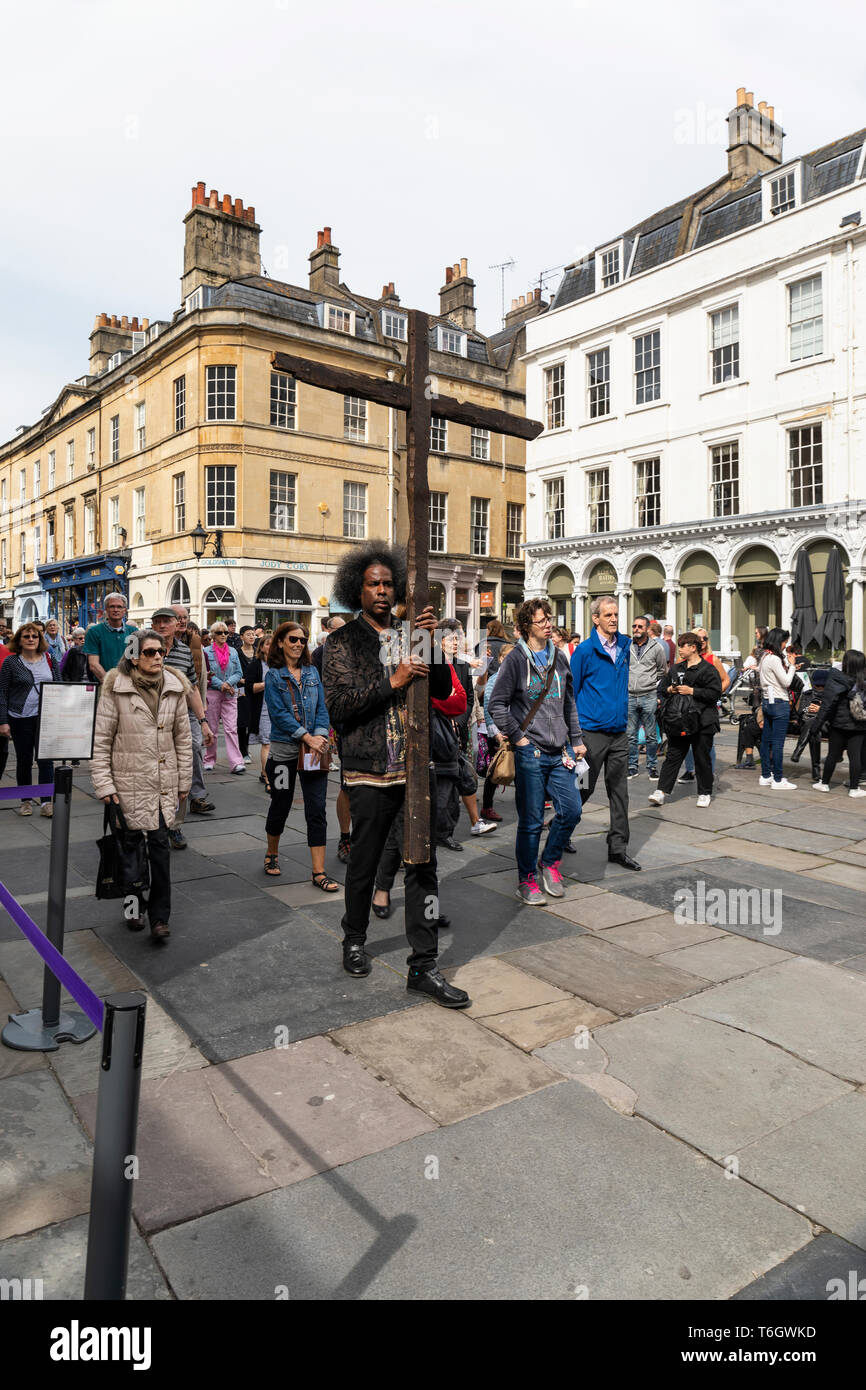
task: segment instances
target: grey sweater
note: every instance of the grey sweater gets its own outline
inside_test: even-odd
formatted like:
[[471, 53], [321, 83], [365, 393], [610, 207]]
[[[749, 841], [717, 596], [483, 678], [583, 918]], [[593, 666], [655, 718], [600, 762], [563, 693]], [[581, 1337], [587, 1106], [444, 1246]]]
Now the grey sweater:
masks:
[[[541, 682], [546, 681], [547, 669], [541, 674], [522, 640], [500, 665], [489, 704], [490, 715], [496, 728], [514, 742], [523, 737], [520, 726], [541, 689]], [[526, 731], [526, 737], [544, 752], [557, 753], [566, 745], [575, 746], [583, 741], [574, 697], [571, 671], [567, 655], [548, 642], [548, 661], [553, 650], [556, 666], [550, 689]]]
[[667, 651], [658, 639], [650, 638], [639, 648], [633, 640], [630, 645], [628, 695], [644, 695], [656, 692], [660, 680], [667, 675], [669, 670]]

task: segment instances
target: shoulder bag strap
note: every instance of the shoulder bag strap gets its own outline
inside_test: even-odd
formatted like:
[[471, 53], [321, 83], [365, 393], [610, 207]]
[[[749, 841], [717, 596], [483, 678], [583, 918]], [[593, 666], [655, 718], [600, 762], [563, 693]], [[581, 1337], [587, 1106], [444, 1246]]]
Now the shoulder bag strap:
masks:
[[300, 725], [304, 725], [303, 711], [298, 708], [294, 686], [292, 679], [287, 673], [285, 677], [294, 713]]
[[538, 696], [531, 706], [525, 718], [520, 726], [521, 732], [525, 734], [528, 727], [535, 715], [542, 702], [546, 697], [549, 691], [551, 686], [556, 664], [556, 651], [551, 660], [545, 684]]

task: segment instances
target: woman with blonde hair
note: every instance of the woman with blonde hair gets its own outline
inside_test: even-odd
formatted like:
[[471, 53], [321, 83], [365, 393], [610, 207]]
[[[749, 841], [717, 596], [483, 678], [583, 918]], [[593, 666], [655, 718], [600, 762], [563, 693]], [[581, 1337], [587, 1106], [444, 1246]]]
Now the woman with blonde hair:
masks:
[[[145, 839], [150, 867], [150, 888], [147, 907], [152, 939], [162, 945], [170, 935], [169, 923], [171, 902], [169, 829], [174, 826], [178, 803], [188, 796], [192, 780], [192, 744], [186, 698], [188, 683], [182, 673], [163, 667], [165, 650], [161, 636], [151, 629], [131, 635], [130, 650], [105, 677], [97, 710], [91, 777], [96, 794], [107, 804], [118, 805], [130, 831]], [[140, 930], [145, 926], [140, 913], [126, 923], [131, 930]]]
[[[11, 738], [17, 755], [16, 778], [18, 787], [30, 787], [33, 761], [39, 738], [39, 689], [42, 683], [51, 683], [60, 679], [59, 668], [47, 645], [44, 634], [35, 622], [27, 622], [20, 626], [8, 643], [9, 654], [0, 667], [0, 737]], [[53, 761], [37, 761], [39, 782], [44, 785], [53, 781]], [[50, 817], [54, 811], [51, 797], [42, 796], [41, 816]], [[32, 810], [30, 798], [22, 798], [19, 810], [21, 816], [31, 816]]]

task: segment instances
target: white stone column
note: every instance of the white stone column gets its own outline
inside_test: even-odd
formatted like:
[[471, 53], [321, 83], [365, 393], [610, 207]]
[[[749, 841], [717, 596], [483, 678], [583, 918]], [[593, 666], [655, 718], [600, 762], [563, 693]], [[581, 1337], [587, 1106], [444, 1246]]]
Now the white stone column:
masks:
[[790, 631], [791, 622], [794, 608], [793, 593], [793, 574], [784, 571], [777, 582], [781, 588], [781, 607], [780, 626]]
[[666, 607], [665, 622], [673, 627], [675, 640], [678, 633], [677, 608], [677, 598], [680, 592], [680, 584], [670, 582], [663, 585], [663, 591], [666, 596]]
[[575, 606], [575, 623], [574, 630], [579, 632], [583, 641], [589, 636], [592, 624], [588, 612], [586, 601], [588, 597], [588, 590], [576, 587], [573, 591], [573, 598]]
[[862, 573], [857, 571], [850, 571], [849, 576], [852, 585], [851, 594], [851, 632], [848, 636], [848, 647], [858, 650], [864, 650], [864, 577]]
[[630, 635], [631, 625], [628, 612], [628, 603], [632, 596], [632, 589], [627, 585], [618, 583], [616, 587], [615, 592], [619, 607], [618, 630]]
[[719, 580], [716, 586], [721, 595], [720, 634], [720, 650], [722, 655], [733, 655], [738, 649], [738, 641], [732, 629], [732, 594], [735, 588], [734, 583], [725, 576]]

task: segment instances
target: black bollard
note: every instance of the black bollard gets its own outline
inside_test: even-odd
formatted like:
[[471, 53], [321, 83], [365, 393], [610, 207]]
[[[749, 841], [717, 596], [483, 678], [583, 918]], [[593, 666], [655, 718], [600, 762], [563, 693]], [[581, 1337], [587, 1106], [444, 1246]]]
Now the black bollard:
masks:
[[137, 1173], [136, 1142], [146, 1004], [145, 996], [135, 991], [106, 997], [102, 1060], [98, 1092], [84, 1299], [92, 1302], [125, 1300], [133, 1187]]

